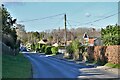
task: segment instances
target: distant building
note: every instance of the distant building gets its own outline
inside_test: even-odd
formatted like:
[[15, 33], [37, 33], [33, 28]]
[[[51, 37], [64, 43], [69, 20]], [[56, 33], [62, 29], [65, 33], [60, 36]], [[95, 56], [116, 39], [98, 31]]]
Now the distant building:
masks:
[[94, 42], [94, 46], [99, 46], [103, 44], [102, 40], [100, 39], [102, 38], [96, 38]]
[[87, 32], [85, 32], [83, 36], [84, 42], [83, 43], [84, 45], [88, 45], [89, 39], [88, 34], [87, 36]]
[[92, 46], [97, 46], [102, 45], [101, 36], [101, 34], [100, 33], [95, 31], [94, 29], [93, 31], [89, 33], [89, 34], [85, 32], [83, 36], [84, 42], [83, 44], [85, 45]]
[[58, 43], [56, 43], [51, 46], [58, 47], [59, 46]]
[[41, 40], [37, 43], [42, 44], [47, 44], [47, 42], [43, 40]]
[[88, 42], [89, 46], [94, 46], [95, 38], [89, 38]]

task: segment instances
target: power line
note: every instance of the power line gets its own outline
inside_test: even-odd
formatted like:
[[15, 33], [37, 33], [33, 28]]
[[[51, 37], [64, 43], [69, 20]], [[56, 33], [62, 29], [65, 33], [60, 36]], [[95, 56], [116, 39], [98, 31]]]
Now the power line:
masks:
[[116, 13], [115, 13], [111, 15], [105, 17], [92, 21], [86, 23], [84, 24], [88, 24], [100, 21], [111, 17], [116, 15], [120, 13], [120, 12]]
[[[105, 13], [102, 15], [101, 16], [94, 16], [94, 17], [99, 17], [100, 18], [100, 17], [102, 18], [105, 17], [105, 15], [111, 14], [109, 14], [116, 11], [116, 9], [108, 12], [109, 12]], [[79, 22], [79, 21], [74, 21], [74, 20], [67, 20], [71, 22], [75, 22], [75, 23], [81, 23], [82, 25], [83, 23]], [[118, 9], [117, 9], [118, 10]], [[118, 12], [119, 12], [119, 11]]]
[[[114, 16], [120, 13], [120, 12], [109, 15], [108, 16], [92, 21], [86, 23], [81, 23], [79, 25], [74, 25], [74, 26], [87, 25], [87, 24], [92, 24], [96, 22], [112, 17], [112, 16]], [[53, 16], [44, 17], [45, 18], [31, 19], [31, 20], [18, 21], [18, 22], [30, 22], [30, 21], [44, 20], [44, 19], [48, 19], [48, 18], [57, 17], [58, 16], [64, 15], [64, 13], [61, 14], [53, 15]], [[67, 23], [70, 25], [70, 27], [73, 26], [73, 25], [70, 24], [68, 21], [72, 21], [73, 22], [72, 20], [67, 20]], [[79, 23], [79, 22], [76, 22], [76, 23]], [[74, 21], [75, 22], [75, 21]]]
[[61, 18], [57, 21], [58, 22], [54, 24], [53, 27], [55, 26], [58, 27], [60, 26], [62, 21], [63, 21], [64, 18], [63, 17]]
[[114, 9], [116, 10], [113, 10], [103, 14], [104, 15], [99, 16], [101, 15], [97, 16], [94, 17], [99, 17], [100, 18], [101, 17], [102, 18], [109, 14], [114, 13], [112, 12], [118, 11], [118, 9]]
[[[81, 23], [78, 25], [74, 25], [75, 26], [85, 25], [90, 24], [103, 20], [114, 16], [120, 13], [120, 12], [116, 13], [115, 13], [102, 18], [92, 21], [85, 23], [77, 22], [78, 21], [67, 20], [70, 21], [75, 22], [77, 23]], [[73, 25], [72, 25], [72, 26], [73, 26]]]
[[60, 16], [65, 14], [63, 13], [55, 15], [42, 18], [33, 19], [29, 20], [17, 21], [20, 22], [27, 22], [39, 20], [42, 20], [50, 18]]
[[68, 22], [70, 21], [66, 20], [67, 24], [72, 28], [72, 25]]

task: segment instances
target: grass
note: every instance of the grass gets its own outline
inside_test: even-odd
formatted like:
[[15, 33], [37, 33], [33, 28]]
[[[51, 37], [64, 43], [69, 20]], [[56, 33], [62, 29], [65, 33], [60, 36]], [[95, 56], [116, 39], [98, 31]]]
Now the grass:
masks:
[[50, 54], [51, 56], [55, 56], [57, 54]]
[[108, 63], [104, 65], [112, 68], [116, 68], [120, 69], [120, 64], [116, 64]]
[[25, 58], [21, 52], [20, 54], [19, 54], [16, 56], [7, 55], [3, 54], [2, 57], [2, 78], [31, 78], [31, 65], [29, 61], [27, 61], [29, 60]]

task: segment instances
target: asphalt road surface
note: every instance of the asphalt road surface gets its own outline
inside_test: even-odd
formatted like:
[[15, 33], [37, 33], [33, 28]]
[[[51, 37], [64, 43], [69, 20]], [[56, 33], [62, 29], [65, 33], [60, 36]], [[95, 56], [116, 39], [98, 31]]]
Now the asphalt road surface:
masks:
[[95, 68], [91, 68], [88, 66], [86, 66], [81, 63], [82, 64], [77, 64], [74, 62], [67, 61], [58, 59], [51, 56], [47, 56], [43, 54], [33, 53], [25, 53], [25, 56], [29, 59], [32, 64], [33, 76], [33, 78], [116, 78], [119, 76], [110, 73], [104, 72], [106, 71], [101, 71]]

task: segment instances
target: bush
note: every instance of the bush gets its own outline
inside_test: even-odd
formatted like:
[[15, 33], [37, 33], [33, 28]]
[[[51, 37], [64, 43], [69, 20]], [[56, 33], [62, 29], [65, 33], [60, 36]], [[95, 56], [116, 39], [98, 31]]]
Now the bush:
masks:
[[31, 46], [32, 51], [35, 51], [35, 45], [34, 42]]
[[51, 50], [53, 54], [57, 54], [58, 52], [58, 47], [52, 47]]
[[46, 45], [42, 45], [41, 52], [45, 52]]
[[73, 57], [73, 48], [71, 43], [70, 45], [66, 47], [67, 53], [69, 53], [69, 56], [68, 56], [71, 60]]
[[45, 49], [45, 54], [52, 54], [51, 47], [52, 46], [47, 46]]
[[38, 43], [35, 45], [36, 49], [38, 49], [36, 48], [40, 49], [40, 45]]
[[66, 47], [67, 51], [67, 53], [72, 54], [73, 52], [72, 44], [70, 44], [70, 45]]
[[74, 52], [73, 57], [74, 60], [78, 60], [79, 58], [79, 54], [80, 44], [78, 40], [75, 40], [72, 42], [73, 54]]
[[95, 63], [98, 65], [102, 66], [106, 64], [106, 62], [102, 61], [99, 57]]
[[74, 40], [72, 43], [73, 52], [76, 53], [74, 52], [78, 52], [76, 51], [80, 48], [80, 44], [78, 40]]
[[36, 48], [36, 52], [40, 52], [40, 49], [38, 48]]

